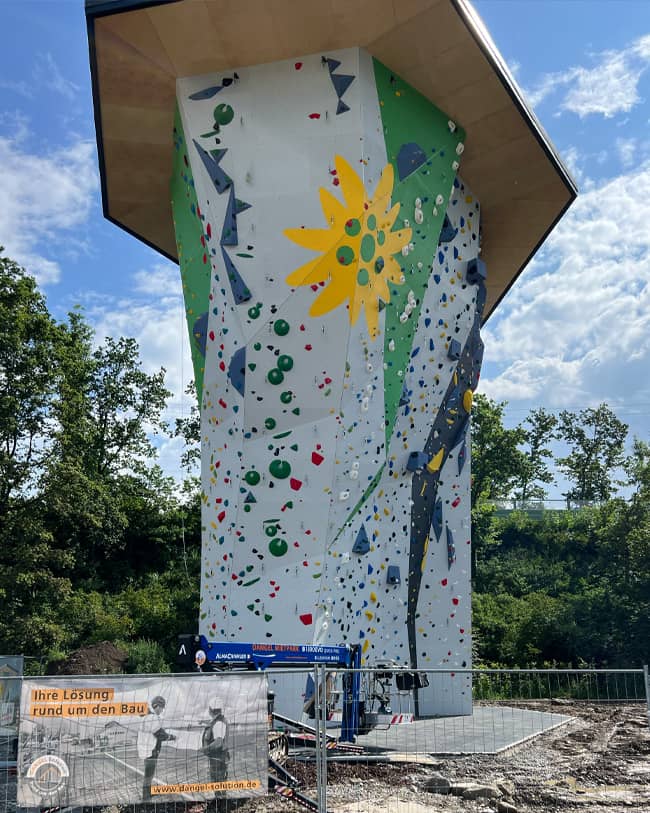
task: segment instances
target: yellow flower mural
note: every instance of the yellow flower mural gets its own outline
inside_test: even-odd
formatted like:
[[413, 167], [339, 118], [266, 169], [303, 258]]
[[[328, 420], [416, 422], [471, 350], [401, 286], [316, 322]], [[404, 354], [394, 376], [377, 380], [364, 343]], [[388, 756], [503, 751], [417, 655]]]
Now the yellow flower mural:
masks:
[[411, 228], [391, 231], [401, 208], [399, 202], [391, 207], [391, 199], [394, 177], [392, 164], [388, 164], [383, 170], [372, 197], [368, 197], [361, 178], [344, 158], [336, 156], [335, 165], [344, 199], [343, 204], [325, 188], [320, 189], [320, 200], [324, 215], [329, 224], [328, 228], [294, 228], [285, 230], [285, 236], [302, 247], [322, 253], [292, 272], [285, 280], [291, 286], [305, 286], [324, 282], [328, 283], [311, 305], [309, 312], [311, 316], [320, 316], [348, 301], [350, 323], [354, 324], [363, 308], [370, 336], [374, 339], [378, 334], [379, 300], [387, 304], [390, 300], [389, 282], [400, 285], [402, 272], [399, 264], [394, 257], [411, 239]]

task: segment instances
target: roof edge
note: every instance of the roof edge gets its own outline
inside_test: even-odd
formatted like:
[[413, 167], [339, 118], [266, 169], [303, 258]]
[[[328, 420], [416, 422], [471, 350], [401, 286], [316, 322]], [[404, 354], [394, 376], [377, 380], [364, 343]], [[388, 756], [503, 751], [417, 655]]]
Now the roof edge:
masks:
[[558, 174], [572, 197], [571, 202], [577, 197], [578, 189], [575, 181], [553, 145], [545, 130], [528, 104], [482, 20], [474, 8], [468, 0], [450, 0], [451, 4], [495, 71], [503, 86], [522, 115], [527, 120], [531, 131], [546, 154], [553, 164]]

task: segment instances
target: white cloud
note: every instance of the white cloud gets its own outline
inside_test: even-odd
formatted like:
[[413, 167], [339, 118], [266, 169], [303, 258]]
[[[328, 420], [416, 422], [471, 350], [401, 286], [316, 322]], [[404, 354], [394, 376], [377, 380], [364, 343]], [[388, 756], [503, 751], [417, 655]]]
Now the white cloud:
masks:
[[484, 329], [487, 361], [498, 370], [490, 377], [482, 376], [481, 389], [494, 398], [542, 403], [550, 406], [571, 408], [604, 400], [625, 406], [650, 401], [650, 231], [650, 161], [639, 169], [595, 186], [580, 196], [548, 240], [545, 247]]
[[559, 105], [560, 109], [575, 113], [582, 118], [591, 114], [600, 114], [607, 118], [619, 113], [627, 113], [641, 101], [638, 89], [639, 81], [650, 64], [650, 35], [645, 35], [622, 50], [609, 50], [596, 55], [596, 62], [592, 67], [574, 66], [563, 71], [544, 75], [526, 95], [533, 107], [560, 89], [564, 90], [564, 95]]
[[134, 289], [137, 293], [144, 294], [151, 294], [152, 290], [156, 292], [156, 296], [161, 298], [169, 296], [176, 298], [180, 297], [181, 289], [179, 271], [177, 266], [162, 262], [149, 269], [141, 269], [134, 274]]
[[[143, 368], [149, 373], [157, 372], [162, 367], [166, 369], [165, 384], [172, 394], [164, 417], [172, 426], [176, 417], [189, 416], [192, 400], [185, 393], [186, 386], [194, 377], [178, 266], [162, 261], [154, 264], [150, 270], [140, 269], [133, 274], [133, 288], [125, 294], [129, 297], [121, 300], [93, 295], [87, 302], [86, 316], [95, 329], [97, 345], [108, 336], [117, 337], [126, 336], [135, 338], [139, 345]], [[180, 441], [163, 440], [160, 450], [160, 462], [166, 472], [179, 477]]]
[[[132, 286], [124, 290], [122, 298], [86, 290], [75, 297], [82, 302], [85, 317], [95, 330], [95, 345], [101, 345], [108, 335], [116, 339], [122, 336], [135, 338], [139, 346], [139, 355], [144, 370], [150, 374], [157, 372], [162, 366], [165, 370], [165, 385], [172, 394], [162, 417], [173, 430], [176, 418], [189, 417], [194, 400], [185, 394], [186, 385], [194, 378], [179, 268], [161, 259], [149, 268], [139, 269], [132, 274]], [[152, 434], [149, 428], [149, 436], [158, 453], [157, 460], [165, 474], [174, 477], [179, 484], [187, 477], [180, 463], [184, 448], [184, 439]]]
[[637, 149], [637, 140], [634, 138], [618, 138], [616, 141], [616, 147], [621, 163], [624, 168], [628, 168], [634, 164]]
[[98, 184], [94, 143], [78, 139], [67, 146], [38, 153], [28, 152], [24, 143], [25, 129], [9, 137], [0, 137], [0, 245], [4, 245], [7, 254], [22, 264], [44, 284], [55, 282], [60, 278], [60, 267], [51, 254], [51, 248], [67, 243], [89, 216]]
[[33, 72], [34, 81], [52, 91], [61, 95], [68, 100], [72, 101], [80, 90], [79, 86], [64, 77], [61, 71], [50, 53], [39, 54]]

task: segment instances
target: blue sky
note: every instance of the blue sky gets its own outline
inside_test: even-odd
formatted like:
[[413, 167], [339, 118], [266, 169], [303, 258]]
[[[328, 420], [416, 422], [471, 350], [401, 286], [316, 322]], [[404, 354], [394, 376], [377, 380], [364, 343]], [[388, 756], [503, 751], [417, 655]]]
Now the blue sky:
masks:
[[[476, 0], [475, 6], [522, 89], [578, 183], [581, 195], [485, 327], [486, 354], [480, 390], [507, 403], [508, 422], [517, 423], [534, 407], [578, 409], [607, 401], [638, 436], [650, 440], [650, 3], [646, 0], [566, 0]], [[177, 268], [102, 218], [95, 144], [83, 0], [0, 0], [0, 29], [4, 33], [0, 59], [0, 245], [38, 277], [53, 312], [61, 318], [74, 304], [81, 304], [100, 335], [133, 335], [139, 340], [145, 364], [152, 369], [165, 365], [174, 395], [169, 417], [189, 411], [181, 392], [191, 376]], [[170, 440], [161, 446], [162, 461], [169, 472], [178, 472], [179, 442]], [[152, 302], [147, 294], [154, 274], [160, 297]]]

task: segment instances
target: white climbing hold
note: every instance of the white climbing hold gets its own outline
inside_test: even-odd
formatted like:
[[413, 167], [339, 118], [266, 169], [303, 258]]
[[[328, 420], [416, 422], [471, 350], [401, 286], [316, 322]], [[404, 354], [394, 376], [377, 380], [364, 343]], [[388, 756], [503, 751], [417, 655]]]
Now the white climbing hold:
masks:
[[436, 198], [436, 205], [441, 207], [444, 203], [444, 197], [442, 194], [438, 194]]
[[415, 223], [419, 225], [423, 223], [424, 218], [422, 210], [418, 208], [418, 210], [417, 208], [414, 213], [414, 217]]
[[452, 168], [455, 172], [456, 171], [458, 170], [460, 165], [459, 162], [454, 160], [452, 163]]
[[401, 252], [404, 257], [408, 256], [409, 252], [409, 246], [407, 243], [404, 247], [403, 245]]
[[346, 489], [346, 490], [341, 491], [339, 494], [339, 499], [340, 501], [344, 501], [348, 500], [350, 495], [350, 491]]
[[464, 144], [461, 142], [459, 142], [456, 147], [456, 154], [460, 156], [464, 151]]
[[455, 132], [456, 128], [456, 123], [452, 120], [448, 120], [448, 128], [451, 133]]
[[[392, 338], [389, 342], [388, 346], [388, 350], [392, 353], [395, 349], [395, 342]], [[387, 367], [387, 363], [383, 366], [386, 368]]]
[[421, 197], [420, 199], [419, 197], [415, 199], [415, 207], [416, 209], [420, 209], [422, 208], [422, 204]]

